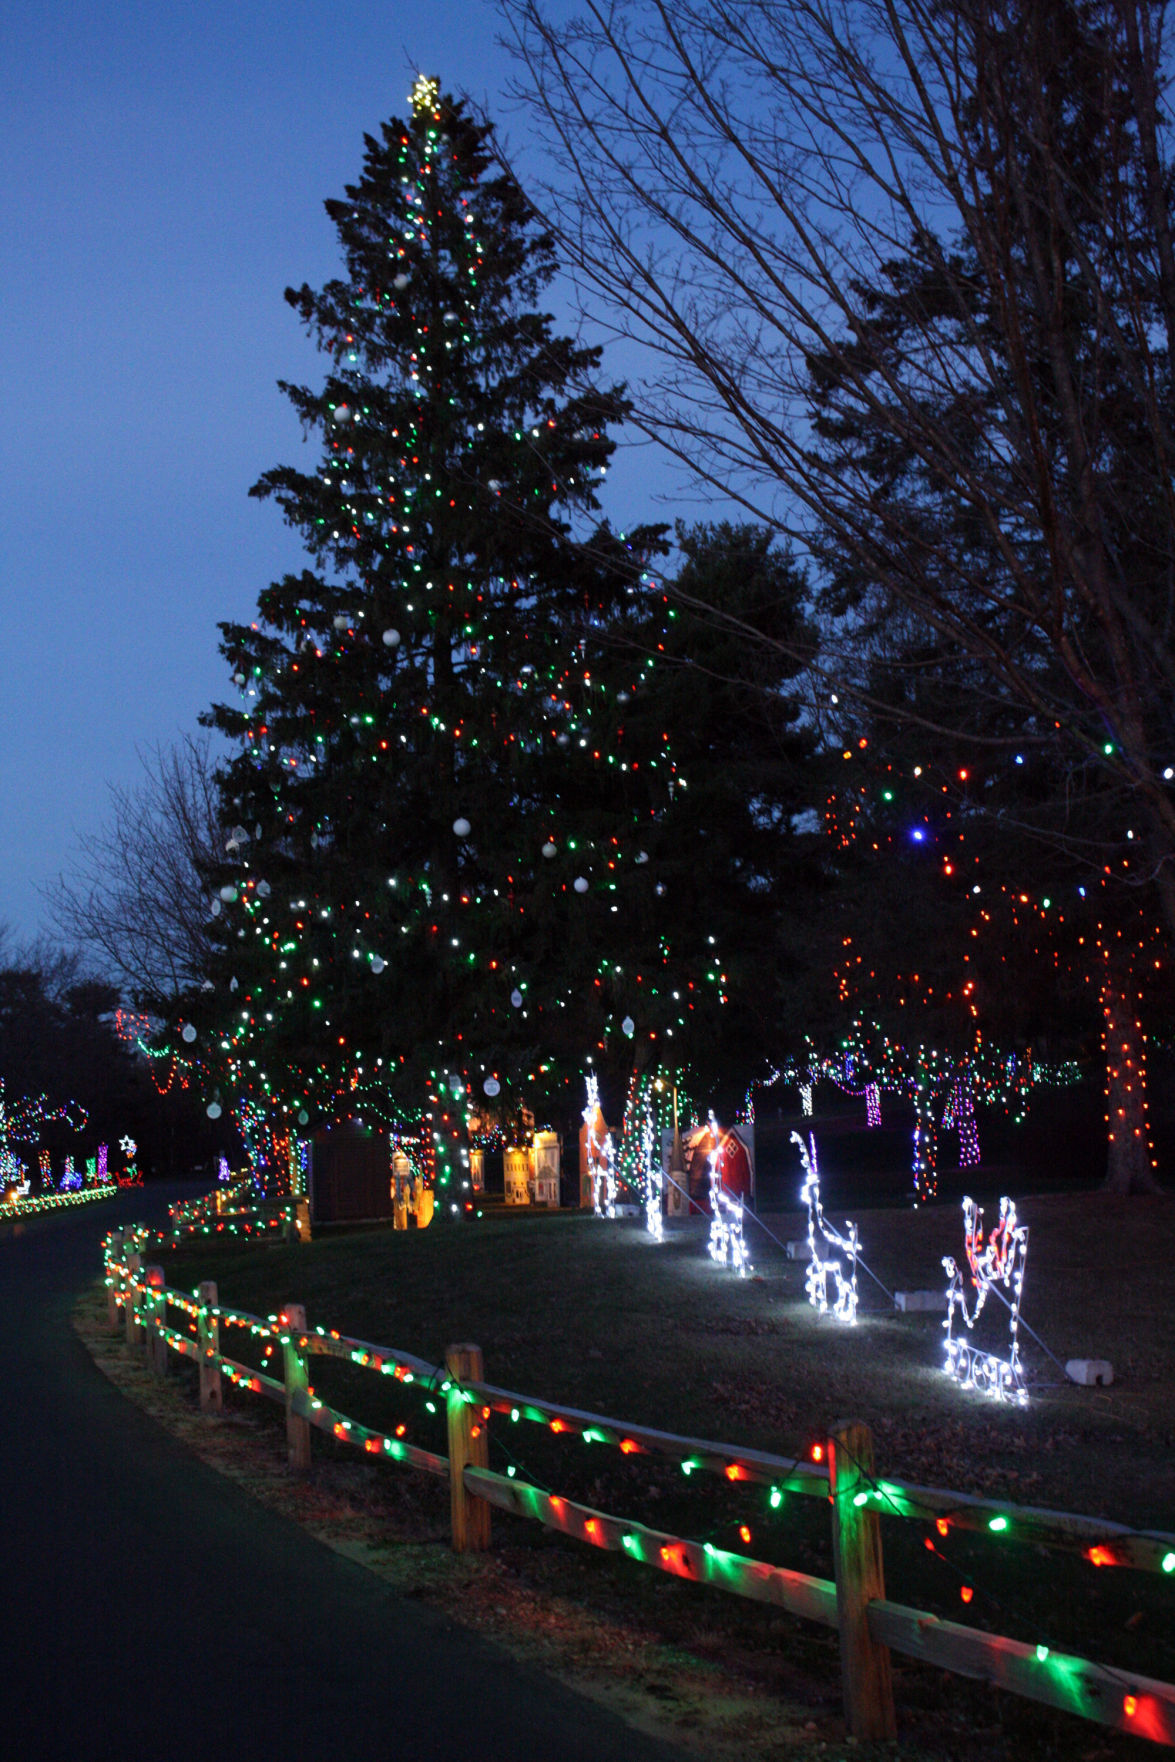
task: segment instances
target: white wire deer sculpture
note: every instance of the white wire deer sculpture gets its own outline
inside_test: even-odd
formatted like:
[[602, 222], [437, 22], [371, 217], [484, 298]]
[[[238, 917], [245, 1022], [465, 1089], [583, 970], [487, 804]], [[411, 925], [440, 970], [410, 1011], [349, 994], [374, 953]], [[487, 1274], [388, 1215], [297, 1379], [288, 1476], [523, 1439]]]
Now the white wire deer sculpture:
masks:
[[[817, 1155], [814, 1135], [810, 1133], [807, 1144], [798, 1132], [792, 1131], [791, 1138], [798, 1146], [805, 1175], [800, 1197], [808, 1206], [808, 1237], [810, 1256], [806, 1276], [806, 1288], [809, 1300], [821, 1315], [830, 1312], [829, 1281], [833, 1280], [836, 1295], [831, 1304], [831, 1311], [842, 1323], [855, 1324], [858, 1304], [857, 1269], [859, 1242], [857, 1225], [847, 1221], [845, 1235], [827, 1224], [823, 1213]], [[845, 1255], [849, 1271], [846, 1277], [839, 1258], [824, 1258], [825, 1245], [839, 1249]]]

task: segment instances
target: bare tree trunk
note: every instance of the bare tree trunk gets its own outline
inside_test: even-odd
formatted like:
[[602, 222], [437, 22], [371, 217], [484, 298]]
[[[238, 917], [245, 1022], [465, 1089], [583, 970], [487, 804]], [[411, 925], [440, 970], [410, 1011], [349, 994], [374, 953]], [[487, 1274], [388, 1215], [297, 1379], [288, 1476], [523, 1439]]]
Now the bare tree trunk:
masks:
[[952, 1084], [943, 1118], [943, 1127], [947, 1126], [948, 1120], [957, 1133], [959, 1142], [959, 1168], [964, 1169], [979, 1166], [981, 1159], [980, 1144], [974, 1106], [970, 1069], [964, 1065]]
[[915, 1084], [913, 1096], [915, 1111], [915, 1124], [913, 1158], [913, 1176], [916, 1204], [932, 1200], [937, 1197], [937, 1169], [938, 1123], [941, 1110], [941, 1096], [936, 1085], [928, 1080]]
[[1136, 992], [1128, 963], [1106, 949], [1101, 999], [1104, 1015], [1108, 1152], [1107, 1171], [1102, 1190], [1124, 1195], [1162, 1191], [1154, 1171], [1156, 1167], [1146, 1114], [1145, 1036], [1139, 1019]]

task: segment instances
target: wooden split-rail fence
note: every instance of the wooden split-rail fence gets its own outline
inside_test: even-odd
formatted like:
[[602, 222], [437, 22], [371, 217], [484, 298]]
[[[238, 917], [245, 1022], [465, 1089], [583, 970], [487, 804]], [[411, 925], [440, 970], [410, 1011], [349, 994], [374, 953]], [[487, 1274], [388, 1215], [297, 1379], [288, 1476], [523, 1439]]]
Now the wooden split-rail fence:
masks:
[[[1007, 1539], [1082, 1555], [1096, 1564], [1171, 1576], [1175, 1590], [1175, 1535], [877, 1478], [869, 1427], [851, 1420], [835, 1426], [812, 1462], [671, 1434], [507, 1391], [485, 1381], [481, 1349], [469, 1343], [450, 1346], [443, 1369], [403, 1351], [307, 1326], [304, 1306], [292, 1301], [273, 1319], [220, 1307], [216, 1282], [201, 1283], [195, 1298], [167, 1287], [163, 1267], [144, 1264], [143, 1249], [162, 1238], [132, 1230], [107, 1237], [105, 1252], [109, 1324], [162, 1375], [173, 1352], [196, 1362], [202, 1411], [222, 1411], [224, 1381], [284, 1405], [289, 1467], [309, 1471], [312, 1428], [378, 1456], [448, 1479], [453, 1549], [461, 1552], [489, 1548], [493, 1507], [670, 1574], [771, 1605], [839, 1631], [844, 1713], [849, 1734], [860, 1739], [893, 1739], [896, 1727], [890, 1659], [892, 1651], [1167, 1746], [1175, 1746], [1175, 1685], [946, 1620], [886, 1597], [880, 1518], [883, 1513], [961, 1530], [1001, 1532]], [[624, 1452], [674, 1459], [686, 1469], [764, 1485], [775, 1495], [812, 1495], [830, 1504], [834, 1578], [829, 1580], [695, 1542], [586, 1507], [489, 1467], [489, 1423], [494, 1413], [541, 1422], [551, 1430], [614, 1444]], [[312, 1394], [309, 1369], [313, 1357], [327, 1357], [439, 1390], [445, 1397], [448, 1451], [444, 1456], [364, 1426]], [[267, 1340], [283, 1371], [278, 1379], [223, 1352], [221, 1329], [235, 1326]], [[168, 1325], [172, 1306], [188, 1317], [188, 1332]]]

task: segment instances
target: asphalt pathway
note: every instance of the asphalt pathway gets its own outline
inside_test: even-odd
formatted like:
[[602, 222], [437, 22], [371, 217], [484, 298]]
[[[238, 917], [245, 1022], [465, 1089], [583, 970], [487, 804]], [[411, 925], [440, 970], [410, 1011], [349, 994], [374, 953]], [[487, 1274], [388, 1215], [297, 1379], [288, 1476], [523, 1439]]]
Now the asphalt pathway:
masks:
[[682, 1751], [629, 1730], [620, 1720], [417, 1603], [407, 1601], [191, 1457], [102, 1377], [71, 1330], [69, 1316], [77, 1294], [100, 1270], [99, 1242], [107, 1228], [160, 1218], [178, 1189], [155, 1188], [59, 1214], [0, 1225], [0, 1754], [36, 1762], [138, 1762], [301, 1762], [302, 1758], [352, 1757], [379, 1762], [682, 1762]]

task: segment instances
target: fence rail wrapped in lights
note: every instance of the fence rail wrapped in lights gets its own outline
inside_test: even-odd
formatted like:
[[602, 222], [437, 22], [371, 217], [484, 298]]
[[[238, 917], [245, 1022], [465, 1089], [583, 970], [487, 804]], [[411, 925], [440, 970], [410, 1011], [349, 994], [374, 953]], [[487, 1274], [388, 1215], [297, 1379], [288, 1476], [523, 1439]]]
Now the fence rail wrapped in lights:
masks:
[[6, 1201], [0, 1194], [0, 1220], [13, 1217], [21, 1217], [78, 1205], [116, 1196], [120, 1190], [117, 1183], [111, 1182], [103, 1185], [45, 1194], [35, 1197], [17, 1197]]
[[[305, 1313], [293, 1302], [268, 1319], [220, 1306], [214, 1284], [203, 1284], [197, 1297], [166, 1287], [161, 1268], [143, 1266], [142, 1251], [153, 1235], [138, 1230], [111, 1234], [104, 1244], [109, 1321], [161, 1371], [171, 1350], [199, 1365], [202, 1408], [220, 1410], [222, 1373], [238, 1388], [284, 1404], [291, 1465], [309, 1467], [311, 1427], [378, 1458], [397, 1461], [449, 1481], [455, 1548], [487, 1547], [490, 1506], [538, 1521], [596, 1547], [624, 1553], [636, 1562], [839, 1628], [849, 1732], [862, 1739], [895, 1735], [887, 1649], [995, 1683], [1022, 1696], [1175, 1747], [1175, 1686], [951, 1622], [887, 1599], [881, 1577], [881, 1516], [927, 1523], [940, 1538], [958, 1529], [1080, 1554], [1093, 1564], [1175, 1576], [1175, 1536], [1080, 1516], [1020, 1506], [879, 1478], [873, 1472], [872, 1437], [863, 1425], [843, 1424], [804, 1461], [669, 1433], [512, 1392], [485, 1381], [477, 1347], [452, 1346], [443, 1368], [399, 1349], [306, 1325]], [[685, 1475], [706, 1474], [765, 1487], [773, 1510], [790, 1494], [813, 1495], [831, 1503], [835, 1580], [828, 1580], [666, 1533], [588, 1507], [488, 1467], [489, 1421], [494, 1413], [632, 1455], [676, 1459]], [[433, 1412], [439, 1396], [448, 1422], [448, 1456], [425, 1450], [402, 1435], [366, 1426], [319, 1397], [309, 1382], [308, 1360], [331, 1357], [418, 1389]], [[280, 1379], [223, 1353], [221, 1331], [244, 1329], [283, 1370]], [[169, 1307], [186, 1317], [188, 1334], [167, 1324]]]
[[251, 1236], [269, 1237], [297, 1235], [299, 1239], [309, 1240], [311, 1231], [308, 1199], [302, 1196], [277, 1199], [257, 1195], [251, 1176], [242, 1176], [196, 1200], [169, 1206], [169, 1226], [156, 1232], [137, 1231], [139, 1252], [145, 1251], [151, 1241], [161, 1245], [173, 1245], [187, 1236], [202, 1235]]

